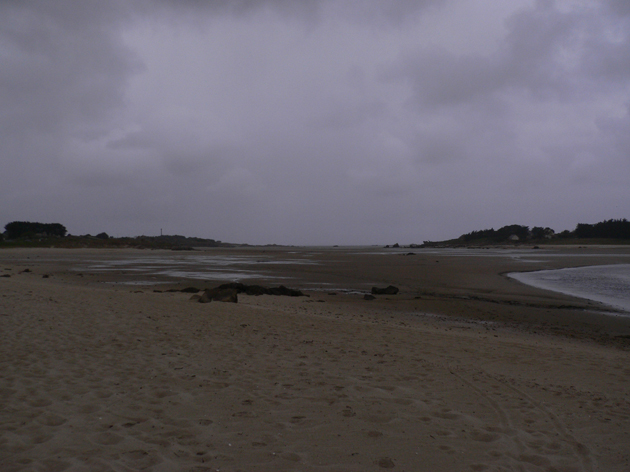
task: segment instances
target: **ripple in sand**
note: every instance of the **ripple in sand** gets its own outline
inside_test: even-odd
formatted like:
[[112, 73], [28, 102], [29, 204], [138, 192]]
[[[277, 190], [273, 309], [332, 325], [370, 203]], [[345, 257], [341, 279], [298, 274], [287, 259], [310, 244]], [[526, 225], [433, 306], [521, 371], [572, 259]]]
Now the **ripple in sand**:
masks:
[[36, 419], [37, 421], [44, 425], [54, 427], [60, 426], [66, 423], [67, 419], [57, 415], [53, 414], [49, 414], [44, 416]]
[[114, 433], [109, 432], [105, 432], [92, 436], [92, 440], [96, 443], [104, 445], [114, 445], [120, 443], [124, 438]]
[[377, 461], [377, 465], [382, 468], [388, 468], [386, 469], [394, 468], [395, 464], [392, 459], [388, 457], [383, 457], [385, 458], [381, 458]]

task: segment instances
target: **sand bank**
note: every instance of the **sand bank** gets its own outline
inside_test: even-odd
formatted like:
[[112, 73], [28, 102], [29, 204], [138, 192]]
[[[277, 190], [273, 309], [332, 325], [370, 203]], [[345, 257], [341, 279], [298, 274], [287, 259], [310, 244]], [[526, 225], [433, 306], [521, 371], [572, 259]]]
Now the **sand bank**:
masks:
[[[310, 297], [239, 296], [239, 304], [189, 302], [187, 294], [153, 292], [158, 286], [108, 285], [117, 278], [128, 282], [128, 274], [79, 272], [72, 269], [85, 258], [118, 257], [142, 252], [14, 250], [0, 253], [0, 284], [0, 470], [87, 470], [374, 471], [389, 469], [404, 471], [626, 471], [630, 469], [630, 356], [626, 347], [627, 319], [595, 314], [595, 304], [522, 285], [501, 275], [525, 264], [528, 269], [577, 265], [597, 257], [578, 254], [526, 263], [511, 258], [421, 255], [409, 256], [358, 255], [347, 251], [299, 251], [291, 257], [304, 257], [318, 264], [278, 264], [270, 268], [272, 274], [291, 277], [292, 286], [311, 287]], [[401, 286], [401, 294], [366, 302], [360, 293], [372, 284]], [[165, 277], [159, 288], [205, 283], [195, 280], [179, 281]]]

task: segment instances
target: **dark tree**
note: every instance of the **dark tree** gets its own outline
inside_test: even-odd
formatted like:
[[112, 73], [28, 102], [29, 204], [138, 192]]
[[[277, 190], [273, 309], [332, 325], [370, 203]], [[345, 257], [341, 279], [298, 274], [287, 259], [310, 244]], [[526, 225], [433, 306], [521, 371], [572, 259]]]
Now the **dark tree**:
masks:
[[518, 237], [520, 241], [529, 238], [529, 226], [513, 225], [509, 225], [501, 228], [497, 232], [497, 241], [502, 241], [507, 239], [514, 235]]
[[463, 235], [458, 238], [466, 242], [475, 241], [488, 241], [497, 243], [507, 241], [511, 236], [516, 235], [520, 240], [524, 240], [528, 238], [530, 234], [528, 226], [514, 225], [510, 225], [502, 227], [498, 230], [490, 229], [473, 231]]
[[554, 230], [548, 227], [542, 228], [544, 227], [533, 227], [531, 230], [531, 235], [533, 239], [539, 239], [550, 238], [555, 234]]
[[600, 222], [593, 225], [580, 223], [576, 227], [574, 233], [576, 237], [583, 238], [603, 238], [626, 239], [630, 239], [630, 222], [625, 219], [613, 219]]
[[62, 225], [58, 223], [47, 224], [35, 222], [24, 222], [16, 221], [7, 224], [5, 227], [8, 239], [15, 239], [28, 237], [47, 236], [51, 236], [64, 237], [67, 232], [66, 228]]

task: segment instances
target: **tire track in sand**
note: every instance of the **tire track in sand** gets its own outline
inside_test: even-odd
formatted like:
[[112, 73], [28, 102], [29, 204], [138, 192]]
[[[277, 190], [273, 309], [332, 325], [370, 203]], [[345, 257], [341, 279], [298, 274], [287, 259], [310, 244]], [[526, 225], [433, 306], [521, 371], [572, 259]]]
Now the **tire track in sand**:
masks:
[[[579, 465], [582, 472], [596, 472], [598, 469], [590, 452], [586, 446], [578, 441], [566, 428], [558, 416], [528, 394], [512, 385], [505, 379], [498, 378], [484, 371], [480, 370], [474, 374], [482, 376], [499, 386], [512, 392], [522, 402], [529, 404], [529, 408], [537, 411], [545, 418], [549, 420], [555, 431], [569, 447]], [[456, 377], [469, 387], [488, 403], [496, 413], [504, 430], [515, 445], [518, 452], [513, 458], [522, 463], [528, 463], [536, 465], [546, 465], [548, 459], [540, 454], [539, 450], [530, 446], [517, 436], [524, 431], [514, 426], [514, 422], [507, 410], [487, 392], [477, 386], [474, 382], [464, 378], [462, 374], [457, 372], [455, 368], [449, 368], [450, 373]], [[560, 449], [558, 445], [550, 444], [555, 449]]]

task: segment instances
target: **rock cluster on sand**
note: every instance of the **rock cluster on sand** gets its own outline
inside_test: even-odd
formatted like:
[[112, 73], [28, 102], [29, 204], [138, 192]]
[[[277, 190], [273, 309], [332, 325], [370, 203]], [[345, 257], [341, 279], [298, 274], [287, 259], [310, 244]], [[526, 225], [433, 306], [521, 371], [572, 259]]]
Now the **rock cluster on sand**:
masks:
[[248, 295], [266, 295], [289, 296], [295, 297], [306, 296], [304, 293], [299, 290], [288, 288], [282, 285], [275, 287], [268, 288], [260, 285], [248, 285], [241, 283], [232, 282], [232, 283], [223, 284], [218, 287], [220, 289], [235, 289], [239, 293], [244, 293]]
[[[200, 295], [193, 295], [190, 300], [206, 303], [213, 301], [217, 301], [237, 303], [238, 299], [238, 293], [243, 293], [256, 296], [263, 295], [292, 296], [290, 297], [307, 296], [299, 290], [292, 289], [282, 286], [269, 288], [258, 285], [248, 285], [233, 282], [235, 283], [227, 283], [211, 289], [207, 289]], [[193, 288], [180, 290], [183, 292], [193, 292], [193, 290], [200, 291]]]
[[201, 296], [197, 295], [193, 295], [192, 299], [197, 301], [200, 303], [208, 303], [212, 301], [217, 301], [233, 303], [237, 303], [238, 301], [237, 293], [238, 293], [236, 289], [228, 288], [222, 288], [218, 287], [211, 289], [206, 289]]
[[385, 288], [372, 287], [371, 292], [374, 295], [396, 295], [399, 291], [400, 290], [396, 287], [391, 285]]

